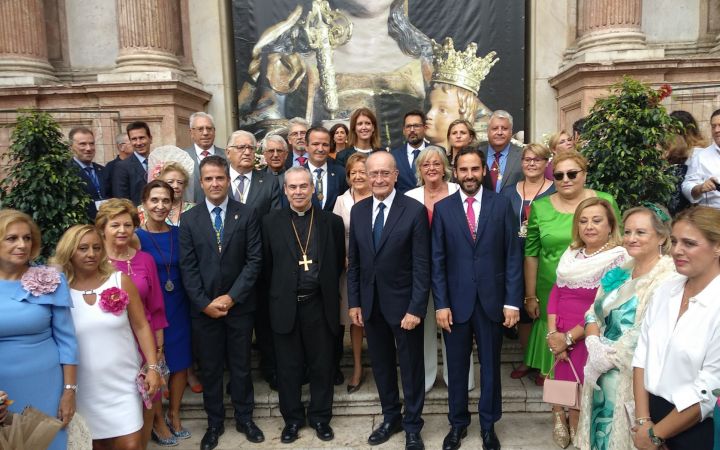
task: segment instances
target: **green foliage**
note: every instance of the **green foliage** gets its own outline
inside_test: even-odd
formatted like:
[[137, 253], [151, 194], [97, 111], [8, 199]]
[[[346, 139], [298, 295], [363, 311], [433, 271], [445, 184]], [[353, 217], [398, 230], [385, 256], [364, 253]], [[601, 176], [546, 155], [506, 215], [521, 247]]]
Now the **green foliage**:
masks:
[[645, 201], [666, 205], [675, 189], [677, 181], [662, 154], [662, 146], [672, 134], [679, 131], [679, 123], [671, 117], [659, 102], [671, 92], [671, 88], [665, 84], [658, 92], [628, 76], [623, 81], [613, 86], [608, 97], [597, 100], [588, 117], [581, 138], [587, 143], [580, 151], [589, 160], [588, 187], [613, 194], [622, 212]]
[[67, 228], [75, 224], [87, 222], [86, 207], [91, 200], [84, 190], [81, 177], [68, 163], [72, 156], [58, 125], [49, 114], [37, 111], [24, 111], [18, 118], [17, 124], [11, 136], [11, 146], [5, 155], [7, 176], [0, 182], [0, 206], [4, 208], [14, 208], [29, 214], [42, 230], [42, 250], [40, 259], [45, 260], [51, 255], [57, 242]]

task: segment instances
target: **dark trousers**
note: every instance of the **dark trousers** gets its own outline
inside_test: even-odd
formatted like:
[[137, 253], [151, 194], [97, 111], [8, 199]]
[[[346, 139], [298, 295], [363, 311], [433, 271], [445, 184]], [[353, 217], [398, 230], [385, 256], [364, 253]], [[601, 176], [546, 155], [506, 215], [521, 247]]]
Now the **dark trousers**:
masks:
[[412, 330], [403, 330], [399, 323], [391, 324], [386, 321], [380, 310], [379, 304], [375, 301], [370, 318], [364, 324], [373, 373], [381, 402], [383, 416], [385, 422], [393, 422], [401, 418], [401, 407], [397, 379], [397, 362], [399, 358], [400, 372], [405, 404], [405, 415], [402, 421], [404, 430], [409, 433], [419, 433], [423, 426], [422, 412], [424, 404], [424, 332], [422, 322]]
[[260, 357], [259, 367], [261, 372], [264, 377], [270, 377], [276, 374], [276, 362], [275, 351], [273, 343], [273, 335], [270, 324], [268, 299], [266, 294], [269, 289], [263, 285], [259, 283], [257, 291], [257, 308], [255, 314], [255, 324], [254, 328], [256, 341]]
[[229, 368], [230, 376], [230, 392], [236, 421], [241, 422], [251, 420], [254, 407], [254, 395], [251, 374], [251, 343], [254, 313], [233, 313], [232, 308], [227, 316], [217, 319], [213, 319], [204, 314], [192, 318], [193, 339], [200, 368], [199, 374], [203, 387], [203, 400], [209, 426], [218, 427], [224, 423], [225, 411], [223, 400], [223, 378], [226, 359]]
[[[713, 418], [706, 418], [706, 419], [672, 438], [668, 439], [666, 443], [668, 448], [672, 450], [713, 450], [714, 428], [714, 423]], [[675, 408], [675, 405], [661, 397], [649, 393], [649, 405], [650, 415], [653, 422], [657, 423], [661, 420]]]
[[301, 400], [302, 384], [306, 366], [308, 368], [310, 383], [310, 400], [307, 411], [307, 418], [310, 423], [329, 423], [332, 417], [334, 365], [335, 336], [331, 332], [326, 321], [322, 299], [318, 296], [298, 303], [294, 326], [291, 332], [286, 334], [273, 333], [277, 359], [279, 405], [281, 413], [286, 424], [305, 425], [306, 419], [305, 409]]
[[500, 419], [502, 412], [502, 401], [500, 367], [500, 356], [502, 341], [502, 325], [488, 319], [480, 305], [476, 303], [475, 308], [469, 320], [463, 324], [455, 322], [451, 328], [451, 334], [443, 330], [448, 368], [448, 378], [449, 422], [453, 427], [468, 426], [471, 422], [468, 407], [468, 390], [469, 356], [472, 350], [472, 342], [474, 336], [478, 349], [478, 358], [481, 372], [480, 381], [481, 392], [478, 408], [481, 428], [485, 430], [489, 429]]

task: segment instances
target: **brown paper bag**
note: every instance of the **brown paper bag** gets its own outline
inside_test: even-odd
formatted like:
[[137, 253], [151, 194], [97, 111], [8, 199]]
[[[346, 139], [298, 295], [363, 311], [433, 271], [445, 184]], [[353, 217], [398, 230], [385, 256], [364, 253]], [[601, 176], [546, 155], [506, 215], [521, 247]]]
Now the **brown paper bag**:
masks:
[[2, 427], [0, 427], [0, 450], [46, 450], [55, 437], [58, 432], [62, 427], [62, 422], [56, 418], [51, 417], [36, 409], [30, 406], [26, 406], [21, 414], [13, 414], [8, 417]]

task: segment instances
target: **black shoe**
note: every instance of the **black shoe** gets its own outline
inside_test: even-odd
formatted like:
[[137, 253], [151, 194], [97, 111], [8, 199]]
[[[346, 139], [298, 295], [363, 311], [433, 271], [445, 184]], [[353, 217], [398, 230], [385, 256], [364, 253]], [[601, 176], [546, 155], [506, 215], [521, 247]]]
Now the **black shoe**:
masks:
[[219, 438], [224, 432], [224, 425], [217, 427], [208, 427], [201, 441], [201, 445], [200, 446], [201, 450], [211, 450], [215, 448], [218, 444]]
[[361, 374], [360, 380], [359, 380], [358, 384], [354, 385], [350, 384], [347, 385], [347, 394], [351, 394], [358, 391], [364, 382], [364, 374]]
[[295, 441], [299, 438], [299, 433], [300, 425], [296, 424], [286, 424], [281, 433], [281, 442], [286, 444], [291, 443]]
[[339, 368], [337, 368], [335, 374], [334, 380], [334, 384], [335, 386], [339, 386], [343, 384], [345, 382], [345, 378], [343, 373], [342, 372]]
[[263, 442], [265, 438], [263, 433], [252, 420], [245, 422], [236, 424], [236, 430], [241, 433], [245, 434], [247, 440], [254, 443], [258, 443]]
[[372, 432], [368, 440], [368, 445], [378, 445], [383, 443], [389, 440], [392, 435], [397, 433], [402, 430], [402, 425], [399, 419], [394, 422], [384, 422], [376, 429]]
[[278, 390], [278, 382], [277, 375], [275, 374], [271, 374], [263, 377], [264, 379], [268, 384], [271, 390], [276, 391]]
[[424, 450], [424, 444], [422, 439], [419, 433], [406, 433], [406, 439], [405, 450]]
[[498, 438], [493, 428], [486, 430], [481, 430], [481, 436], [483, 443], [483, 450], [500, 450], [501, 446]]
[[316, 430], [316, 435], [320, 440], [325, 441], [329, 441], [334, 439], [334, 434], [333, 430], [329, 424], [320, 422], [316, 423], [312, 426]]
[[467, 437], [467, 427], [452, 427], [450, 431], [446, 436], [443, 441], [443, 450], [456, 450], [460, 448], [462, 438]]

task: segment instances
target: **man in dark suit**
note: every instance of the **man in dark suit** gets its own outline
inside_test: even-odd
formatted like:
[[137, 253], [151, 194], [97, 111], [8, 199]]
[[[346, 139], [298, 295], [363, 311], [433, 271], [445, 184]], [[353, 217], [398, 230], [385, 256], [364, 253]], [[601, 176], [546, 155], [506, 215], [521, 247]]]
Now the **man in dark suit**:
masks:
[[261, 143], [264, 157], [267, 164], [266, 172], [276, 177], [281, 193], [280, 198], [281, 208], [288, 206], [287, 198], [282, 194], [284, 187], [284, 180], [285, 162], [288, 157], [288, 148], [287, 143], [283, 137], [279, 135], [267, 135]]
[[483, 187], [482, 182], [486, 169], [482, 154], [474, 148], [466, 147], [457, 154], [454, 171], [461, 187], [458, 192], [436, 203], [434, 208], [432, 232], [432, 285], [438, 325], [443, 328], [449, 376], [448, 385], [450, 430], [443, 443], [443, 450], [458, 449], [470, 423], [467, 391], [469, 362], [473, 336], [477, 344], [479, 361], [481, 368], [481, 392], [478, 410], [484, 450], [500, 450], [500, 444], [494, 430], [494, 423], [500, 419], [502, 403], [500, 369], [500, 355], [502, 339], [502, 327], [512, 328], [518, 320], [523, 293], [522, 264], [522, 251], [517, 237], [518, 227], [509, 200]]
[[308, 129], [306, 137], [308, 156], [308, 160], [306, 166], [311, 173], [314, 179], [315, 191], [313, 195], [313, 204], [318, 207], [326, 211], [332, 212], [337, 198], [345, 192], [348, 188], [344, 168], [328, 157], [331, 136], [329, 132], [326, 128], [319, 126]]
[[480, 150], [483, 154], [489, 171], [488, 175], [484, 178], [484, 187], [499, 194], [504, 187], [514, 185], [523, 178], [521, 160], [522, 148], [510, 143], [513, 132], [513, 118], [507, 111], [497, 110], [491, 114], [488, 126], [488, 145], [481, 146]]
[[199, 164], [206, 156], [217, 155], [225, 159], [226, 155], [224, 149], [214, 145], [216, 134], [213, 116], [204, 112], [195, 112], [189, 117], [190, 136], [193, 143], [191, 147], [184, 149], [190, 156], [194, 162], [193, 196], [195, 204], [203, 202], [204, 194], [200, 183]]
[[134, 155], [126, 159], [117, 163], [113, 175], [112, 189], [114, 197], [130, 199], [134, 205], [139, 205], [141, 201], [142, 190], [147, 183], [148, 157], [151, 151], [152, 138], [149, 127], [145, 122], [138, 121], [130, 123], [127, 127], [128, 138], [134, 150]]
[[[394, 188], [398, 174], [394, 157], [387, 152], [375, 152], [368, 157], [366, 165], [373, 196], [355, 204], [351, 212], [349, 245], [348, 286], [349, 314], [354, 325], [365, 327], [372, 367], [382, 406], [383, 422], [369, 437], [368, 444], [375, 445], [386, 442], [392, 435], [404, 428], [406, 435], [406, 449], [424, 449], [420, 434], [423, 424], [421, 416], [424, 403], [423, 329], [421, 322], [426, 312], [430, 283], [430, 241], [427, 211], [418, 201], [397, 193]], [[405, 402], [405, 418], [402, 417], [397, 381], [396, 358], [398, 358]]]
[[112, 190], [112, 184], [115, 165], [121, 161], [124, 160], [133, 155], [133, 147], [131, 146], [126, 132], [118, 134], [115, 139], [117, 153], [116, 157], [105, 165], [105, 193], [107, 198], [113, 198], [114, 196]]
[[306, 165], [309, 157], [306, 148], [306, 136], [308, 128], [310, 128], [310, 124], [304, 119], [299, 117], [295, 117], [289, 120], [288, 129], [289, 154], [285, 162], [285, 167], [302, 166]]
[[102, 201], [108, 198], [105, 191], [106, 183], [106, 179], [105, 168], [101, 165], [93, 162], [96, 152], [95, 141], [93, 132], [89, 129], [85, 127], [75, 127], [70, 130], [69, 135], [70, 146], [74, 156], [69, 163], [76, 168], [85, 185], [85, 190], [91, 200], [86, 209], [87, 216], [90, 222], [94, 221], [99, 206]]
[[403, 146], [391, 150], [391, 153], [395, 158], [399, 173], [396, 189], [399, 193], [403, 194], [409, 190], [417, 187], [417, 178], [415, 161], [421, 152], [425, 147], [425, 140], [426, 116], [421, 110], [414, 110], [405, 114], [404, 119], [403, 134], [407, 140]]
[[[253, 134], [243, 130], [239, 130], [232, 133], [228, 140], [226, 153], [230, 168], [231, 195], [233, 199], [253, 208], [256, 213], [258, 222], [262, 223], [263, 217], [273, 209], [280, 209], [280, 190], [275, 177], [264, 171], [254, 170], [255, 158], [256, 140]], [[267, 288], [264, 284], [263, 276], [259, 276], [257, 286], [256, 284], [258, 301], [254, 327], [257, 345], [260, 352], [260, 367], [263, 377], [273, 389], [277, 389], [276, 364], [266, 296]]]
[[327, 441], [333, 439], [334, 433], [329, 424], [332, 416], [334, 360], [333, 355], [334, 342], [339, 331], [339, 278], [345, 263], [344, 225], [340, 217], [312, 205], [313, 179], [304, 167], [293, 167], [287, 170], [285, 178], [285, 192], [291, 208], [270, 211], [263, 221], [264, 272], [270, 287], [269, 296], [270, 318], [278, 361], [278, 384], [280, 408], [285, 423], [280, 442], [290, 443], [298, 439], [298, 431], [306, 422], [306, 412], [300, 397], [306, 366], [309, 374], [310, 394], [307, 418], [320, 440]]
[[255, 443], [264, 441], [264, 435], [252, 420], [254, 397], [250, 370], [253, 321], [256, 304], [254, 289], [262, 264], [262, 248], [260, 230], [254, 210], [230, 198], [228, 194], [230, 184], [227, 161], [222, 157], [215, 155], [206, 157], [200, 164], [201, 183], [206, 199], [185, 213], [180, 228], [180, 264], [184, 285], [191, 303], [192, 328], [203, 387], [203, 401], [208, 420], [208, 428], [201, 442], [201, 450], [211, 450], [217, 446], [219, 437], [224, 432], [223, 373], [226, 359], [229, 368], [231, 393], [237, 430], [245, 434], [248, 440]]

